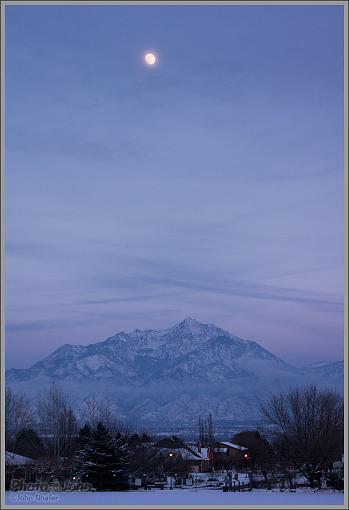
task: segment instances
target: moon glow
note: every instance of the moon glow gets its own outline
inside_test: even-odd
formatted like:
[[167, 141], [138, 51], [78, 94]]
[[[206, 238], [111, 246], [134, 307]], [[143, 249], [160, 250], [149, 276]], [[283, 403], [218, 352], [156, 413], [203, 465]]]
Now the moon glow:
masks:
[[153, 66], [156, 62], [156, 58], [154, 54], [152, 53], [147, 53], [144, 57], [145, 63], [150, 66]]

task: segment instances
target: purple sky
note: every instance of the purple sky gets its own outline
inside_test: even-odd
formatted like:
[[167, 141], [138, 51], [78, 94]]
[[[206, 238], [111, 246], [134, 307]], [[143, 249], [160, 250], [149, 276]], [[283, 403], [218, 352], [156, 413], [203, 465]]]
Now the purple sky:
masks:
[[[284, 359], [299, 364], [315, 360], [343, 359], [344, 204], [343, 167], [343, 6], [305, 6], [174, 6], [137, 7], [103, 6], [6, 6], [6, 341], [7, 367], [26, 367], [65, 343], [89, 343], [101, 340], [121, 330], [168, 327], [188, 316], [218, 325], [242, 337], [255, 340]], [[141, 62], [143, 53], [152, 49], [159, 55], [159, 66], [150, 69]]]

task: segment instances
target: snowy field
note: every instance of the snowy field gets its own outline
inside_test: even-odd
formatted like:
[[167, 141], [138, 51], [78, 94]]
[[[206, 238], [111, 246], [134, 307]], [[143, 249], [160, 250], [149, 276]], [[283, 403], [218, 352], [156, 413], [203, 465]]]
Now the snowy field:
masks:
[[6, 492], [6, 504], [43, 505], [43, 506], [58, 505], [102, 505], [151, 505], [152, 508], [156, 505], [188, 505], [225, 505], [229, 506], [238, 505], [273, 505], [277, 507], [281, 505], [317, 505], [340, 506], [344, 504], [344, 496], [342, 492], [301, 490], [294, 492], [283, 492], [260, 490], [255, 490], [251, 492], [244, 492], [226, 493], [220, 490], [200, 489], [177, 489], [173, 490], [157, 490], [145, 491], [141, 490], [125, 492], [58, 492], [54, 493], [36, 492]]

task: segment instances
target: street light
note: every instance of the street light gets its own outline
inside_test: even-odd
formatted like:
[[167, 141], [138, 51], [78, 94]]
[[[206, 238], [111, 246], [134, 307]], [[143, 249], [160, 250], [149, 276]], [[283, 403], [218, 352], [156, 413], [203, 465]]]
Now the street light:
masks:
[[248, 454], [249, 453], [245, 453], [243, 456], [245, 461], [246, 461], [246, 477], [248, 474], [248, 469], [250, 462], [249, 463], [250, 459], [250, 458]]
[[[170, 490], [174, 489], [173, 488], [173, 482], [172, 473], [172, 469], [171, 472], [171, 477], [170, 486]], [[169, 456], [171, 460], [173, 456], [173, 452], [169, 452]]]

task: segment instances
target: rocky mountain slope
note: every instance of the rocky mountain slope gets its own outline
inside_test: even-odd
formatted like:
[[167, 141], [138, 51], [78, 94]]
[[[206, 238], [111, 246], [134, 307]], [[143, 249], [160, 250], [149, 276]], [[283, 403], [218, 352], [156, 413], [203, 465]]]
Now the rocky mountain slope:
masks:
[[274, 391], [297, 385], [314, 382], [323, 386], [330, 386], [342, 391], [343, 381], [343, 362], [313, 364], [302, 369], [294, 368], [253, 341], [244, 340], [214, 325], [200, 323], [192, 318], [188, 318], [167, 330], [136, 330], [129, 333], [121, 332], [101, 342], [83, 346], [65, 344], [50, 355], [27, 369], [9, 369], [6, 375], [8, 385], [33, 397], [45, 385], [52, 379], [68, 390], [78, 412], [85, 399], [91, 397], [109, 399], [115, 403], [122, 418], [140, 424], [153, 424], [167, 426], [183, 423], [195, 423], [199, 416], [204, 416], [211, 412], [217, 421], [222, 420], [246, 421], [258, 419], [260, 402]]

